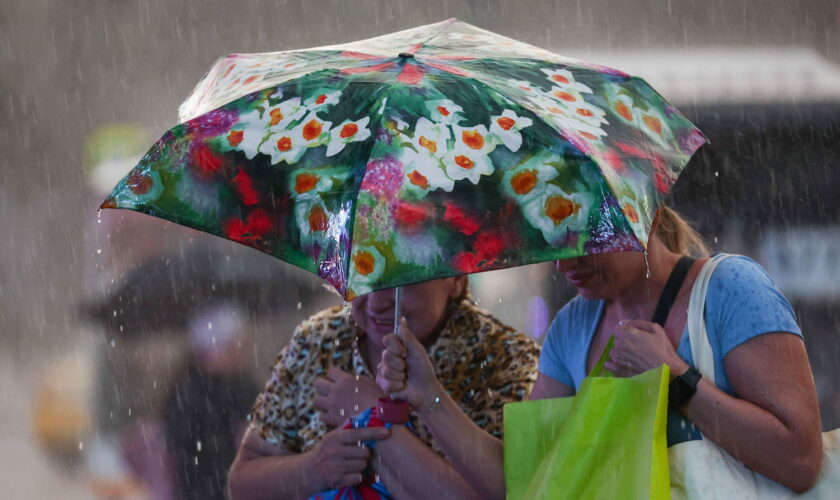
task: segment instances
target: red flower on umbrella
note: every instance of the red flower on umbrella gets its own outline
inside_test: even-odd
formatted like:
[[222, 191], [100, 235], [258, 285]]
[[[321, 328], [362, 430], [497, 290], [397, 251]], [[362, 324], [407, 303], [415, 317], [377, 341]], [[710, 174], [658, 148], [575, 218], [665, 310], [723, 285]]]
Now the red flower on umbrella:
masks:
[[446, 202], [445, 205], [444, 221], [452, 225], [457, 231], [469, 236], [476, 232], [480, 226], [481, 223], [473, 216], [467, 213], [462, 209], [450, 202]]
[[220, 172], [223, 168], [225, 164], [225, 157], [215, 153], [204, 143], [197, 143], [190, 152], [190, 164], [193, 168], [193, 171], [199, 175], [202, 179], [208, 180]]
[[474, 242], [473, 247], [478, 255], [483, 259], [490, 261], [495, 261], [501, 254], [505, 247], [505, 243], [500, 232], [498, 231], [487, 231], [479, 235]]
[[227, 238], [247, 245], [261, 249], [267, 249], [267, 243], [264, 238], [275, 228], [275, 224], [272, 214], [263, 208], [258, 208], [251, 211], [245, 219], [235, 218], [230, 218], [223, 223], [223, 230]]
[[454, 268], [461, 272], [466, 274], [478, 272], [485, 270], [482, 266], [484, 260], [476, 252], [460, 252], [453, 257], [452, 263]]
[[428, 218], [428, 208], [421, 204], [415, 204], [403, 202], [399, 202], [393, 211], [393, 216], [399, 228], [405, 230], [412, 231], [422, 227], [422, 223]]
[[254, 205], [258, 203], [260, 196], [259, 192], [253, 187], [253, 179], [241, 168], [232, 180], [235, 192], [246, 206]]

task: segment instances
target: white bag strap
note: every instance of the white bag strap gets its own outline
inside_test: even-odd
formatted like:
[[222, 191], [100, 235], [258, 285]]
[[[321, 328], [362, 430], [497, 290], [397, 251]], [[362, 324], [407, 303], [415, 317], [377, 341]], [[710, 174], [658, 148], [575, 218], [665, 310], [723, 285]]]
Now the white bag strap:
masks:
[[706, 298], [708, 287], [712, 274], [719, 263], [732, 255], [720, 253], [714, 256], [705, 263], [699, 273], [693, 285], [689, 301], [687, 324], [690, 345], [695, 368], [711, 382], [715, 384], [715, 369], [713, 353], [705, 325], [704, 315]]

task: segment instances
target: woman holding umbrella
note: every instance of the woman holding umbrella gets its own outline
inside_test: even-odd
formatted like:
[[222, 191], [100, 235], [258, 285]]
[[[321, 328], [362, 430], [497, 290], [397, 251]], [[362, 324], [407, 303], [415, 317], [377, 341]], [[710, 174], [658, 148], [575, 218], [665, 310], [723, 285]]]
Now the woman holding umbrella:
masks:
[[[398, 425], [389, 430], [376, 426], [376, 417], [368, 414], [361, 423], [368, 428], [339, 428], [349, 418], [375, 406], [384, 393], [372, 379], [385, 346], [382, 340], [393, 331], [394, 290], [381, 290], [354, 299], [350, 314], [340, 307], [323, 311], [301, 324], [278, 358], [264, 392], [258, 397], [251, 414], [251, 424], [231, 469], [229, 482], [232, 498], [306, 498], [324, 491], [350, 487], [368, 493], [375, 491], [388, 498], [386, 491], [398, 498], [480, 498], [448, 461], [449, 451], [415, 414], [409, 419], [414, 432]], [[468, 298], [465, 276], [431, 281], [404, 287], [401, 304], [404, 330], [410, 328], [430, 365], [432, 379], [441, 380], [440, 399], [414, 403], [416, 412], [434, 411], [436, 405], [455, 404], [460, 415], [489, 436], [501, 437], [503, 404], [525, 399], [536, 377], [537, 345], [533, 340], [503, 324], [475, 306]], [[359, 446], [359, 441], [377, 441], [372, 450]], [[376, 477], [364, 474], [370, 464]], [[435, 452], [443, 451], [446, 460]]]
[[[708, 258], [690, 259], [689, 254], [704, 256], [707, 250], [701, 238], [681, 217], [665, 205], [660, 205], [646, 256], [639, 252], [616, 252], [557, 261], [557, 267], [578, 290], [579, 295], [558, 313], [547, 335], [532, 399], [572, 396], [599, 359], [612, 335], [616, 340], [605, 368], [624, 378], [667, 364], [672, 376], [668, 433], [669, 445], [698, 438], [697, 430], [751, 469], [800, 493], [814, 485], [821, 467], [822, 453], [819, 412], [812, 374], [801, 335], [791, 307], [759, 265], [747, 257], [726, 258], [712, 274], [704, 317], [717, 369], [717, 386], [695, 371], [686, 332], [687, 310], [693, 283]], [[378, 380], [385, 391], [394, 391], [420, 409], [440, 391], [414, 338], [408, 336], [406, 343], [389, 335]], [[461, 418], [450, 417], [425, 422], [449, 449], [475, 448], [477, 442], [492, 452], [486, 455], [496, 462], [497, 476], [501, 475], [501, 445]], [[474, 460], [453, 461], [462, 468], [461, 473], [475, 486], [488, 483]], [[671, 313], [660, 314], [661, 325], [647, 319], [654, 317], [658, 299], [672, 289]], [[669, 278], [681, 270], [685, 273], [681, 286]], [[694, 425], [680, 425], [681, 418]]]

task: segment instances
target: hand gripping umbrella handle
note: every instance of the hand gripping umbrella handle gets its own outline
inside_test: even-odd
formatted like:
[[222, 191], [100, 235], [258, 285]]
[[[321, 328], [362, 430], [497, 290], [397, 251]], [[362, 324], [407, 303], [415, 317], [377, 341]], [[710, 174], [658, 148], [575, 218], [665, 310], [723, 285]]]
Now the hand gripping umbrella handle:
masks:
[[[377, 412], [378, 410], [378, 418], [384, 422], [395, 424], [403, 424], [407, 422], [410, 414], [410, 405], [405, 401], [396, 399], [396, 393], [391, 393], [389, 398], [378, 398]], [[399, 332], [401, 313], [401, 307], [402, 287], [395, 287], [395, 306], [394, 331], [396, 336], [400, 338]]]

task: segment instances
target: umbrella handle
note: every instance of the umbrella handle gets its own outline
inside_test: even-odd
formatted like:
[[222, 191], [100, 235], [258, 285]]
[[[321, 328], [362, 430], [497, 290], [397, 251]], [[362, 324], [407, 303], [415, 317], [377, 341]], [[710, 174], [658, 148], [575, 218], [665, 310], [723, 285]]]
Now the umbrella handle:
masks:
[[[395, 393], [391, 393], [388, 398], [379, 398], [377, 407], [379, 419], [385, 422], [396, 424], [403, 424], [408, 421], [410, 410], [409, 404], [405, 401], [397, 399]], [[395, 287], [395, 304], [394, 333], [400, 339], [399, 331], [401, 311], [402, 287]]]

